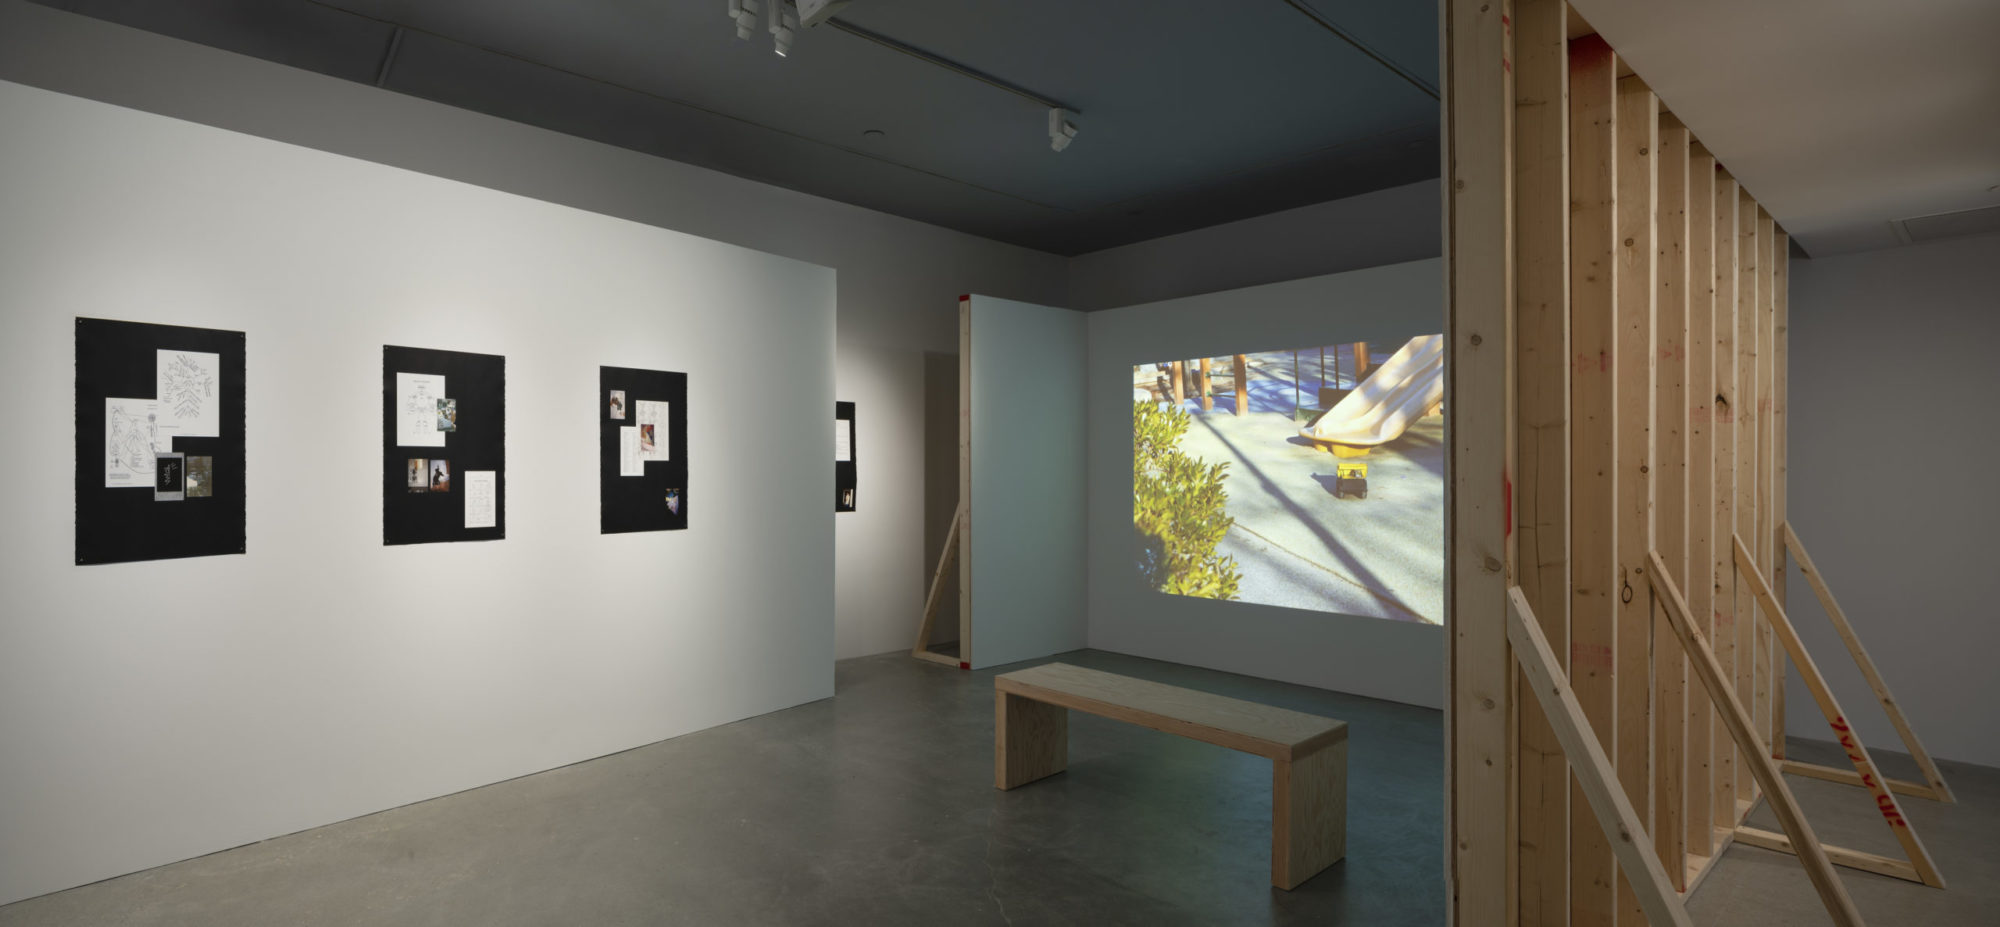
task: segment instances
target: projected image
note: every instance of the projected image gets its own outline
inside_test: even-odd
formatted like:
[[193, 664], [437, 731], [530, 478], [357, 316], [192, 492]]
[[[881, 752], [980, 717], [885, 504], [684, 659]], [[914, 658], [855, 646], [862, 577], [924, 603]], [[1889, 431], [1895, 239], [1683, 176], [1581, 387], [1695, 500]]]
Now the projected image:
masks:
[[1134, 527], [1137, 537], [1136, 568], [1147, 583], [1160, 592], [1433, 624], [1443, 619], [1444, 336], [1423, 334], [1394, 344], [1351, 342], [1280, 351], [1168, 360], [1134, 367]]

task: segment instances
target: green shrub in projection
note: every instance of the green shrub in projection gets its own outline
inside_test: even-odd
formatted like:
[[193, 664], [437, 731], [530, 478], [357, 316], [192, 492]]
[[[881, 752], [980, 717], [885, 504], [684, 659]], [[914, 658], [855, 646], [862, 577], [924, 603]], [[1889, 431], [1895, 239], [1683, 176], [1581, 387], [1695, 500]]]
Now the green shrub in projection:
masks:
[[1183, 452], [1178, 445], [1190, 425], [1191, 415], [1179, 409], [1162, 409], [1150, 402], [1134, 403], [1134, 525], [1137, 536], [1137, 568], [1151, 587], [1165, 593], [1235, 600], [1241, 576], [1233, 558], [1220, 556], [1215, 551], [1234, 519], [1224, 513], [1227, 494], [1224, 485], [1228, 463], [1208, 464]]

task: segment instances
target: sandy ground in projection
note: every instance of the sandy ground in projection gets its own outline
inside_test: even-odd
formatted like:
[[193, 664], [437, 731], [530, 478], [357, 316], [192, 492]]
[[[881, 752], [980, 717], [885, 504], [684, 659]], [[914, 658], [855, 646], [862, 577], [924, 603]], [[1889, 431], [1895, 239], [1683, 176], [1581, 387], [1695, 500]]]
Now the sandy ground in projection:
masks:
[[[1194, 414], [1182, 450], [1210, 462], [1229, 461], [1227, 512], [1236, 520], [1218, 551], [1235, 558], [1241, 571], [1239, 601], [1439, 624], [1443, 615], [1443, 416], [1434, 414], [1419, 421], [1397, 439], [1354, 461], [1369, 465], [1367, 499], [1334, 498], [1335, 457], [1299, 437], [1291, 411], [1292, 389], [1288, 351], [1283, 364], [1271, 363], [1266, 369], [1286, 376], [1252, 377], [1250, 412], [1240, 418], [1231, 411], [1233, 396], [1219, 396], [1213, 411], [1203, 413], [1192, 399], [1182, 406]], [[1307, 396], [1318, 385], [1305, 373]]]

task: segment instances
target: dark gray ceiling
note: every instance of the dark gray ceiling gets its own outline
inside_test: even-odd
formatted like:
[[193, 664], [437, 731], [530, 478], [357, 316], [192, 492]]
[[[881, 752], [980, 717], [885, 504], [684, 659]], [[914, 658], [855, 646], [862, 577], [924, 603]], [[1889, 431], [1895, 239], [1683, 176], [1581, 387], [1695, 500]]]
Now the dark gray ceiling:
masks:
[[51, 6], [1054, 253], [1072, 255], [1438, 176], [1436, 4], [1413, 0], [855, 0], [836, 15], [840, 21], [957, 62], [1078, 109], [1081, 132], [1066, 152], [1049, 150], [1046, 110], [1035, 102], [828, 25], [803, 31], [790, 57], [775, 56], [769, 35], [738, 41], [721, 0], [38, 0]]

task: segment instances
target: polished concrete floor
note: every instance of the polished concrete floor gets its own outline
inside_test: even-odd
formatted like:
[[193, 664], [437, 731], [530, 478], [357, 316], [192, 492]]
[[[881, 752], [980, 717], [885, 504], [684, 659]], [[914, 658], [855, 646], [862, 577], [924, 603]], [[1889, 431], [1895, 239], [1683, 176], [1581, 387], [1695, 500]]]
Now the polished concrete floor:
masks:
[[[1336, 717], [1351, 723], [1349, 857], [1291, 893], [1269, 887], [1269, 761], [1087, 715], [1073, 717], [1070, 770], [1007, 794], [991, 788], [992, 672], [965, 673], [891, 654], [838, 663], [837, 697], [571, 766], [1, 907], [0, 925], [500, 925], [1297, 924], [1430, 925], [1444, 921], [1441, 715], [1435, 711], [1088, 650], [1059, 659]], [[1904, 804], [1952, 884], [1947, 892], [1846, 870], [1841, 872], [1870, 924], [1992, 925], [2000, 897], [2000, 770], [1951, 764], [1944, 769], [1962, 799], [1952, 807], [1910, 799]], [[1767, 927], [1827, 922], [1795, 860], [1769, 851], [1733, 848], [1691, 903], [1697, 924]], [[1825, 842], [1890, 853], [1894, 844], [1859, 789], [1792, 779]], [[1824, 744], [1794, 743], [1800, 758], [1838, 760]]]

